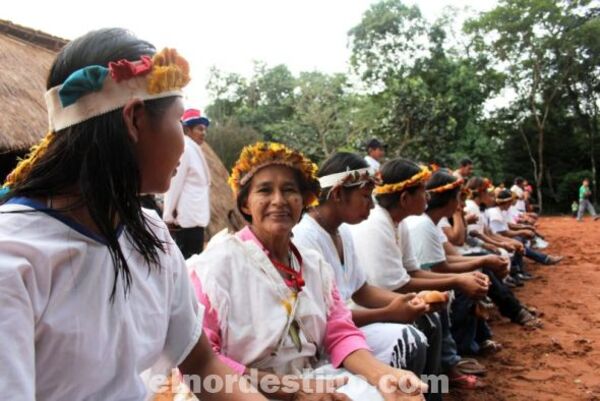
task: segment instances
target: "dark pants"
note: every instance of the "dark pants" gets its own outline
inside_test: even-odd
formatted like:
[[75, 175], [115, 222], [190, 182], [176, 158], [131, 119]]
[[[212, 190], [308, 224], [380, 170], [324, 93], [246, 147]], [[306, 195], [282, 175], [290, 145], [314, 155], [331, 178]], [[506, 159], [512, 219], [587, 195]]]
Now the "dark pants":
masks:
[[461, 359], [461, 358], [457, 351], [457, 346], [450, 329], [450, 318], [448, 310], [443, 310], [439, 312], [442, 329], [442, 368], [444, 371], [448, 371], [457, 364]]
[[476, 316], [474, 310], [476, 302], [461, 292], [455, 290], [455, 298], [451, 305], [451, 310], [450, 317], [451, 325], [450, 329], [457, 346], [457, 351], [459, 355], [470, 355], [479, 353], [479, 344], [491, 338], [491, 332], [485, 321]]
[[204, 246], [204, 227], [199, 227], [181, 228], [179, 227], [171, 231], [172, 236], [183, 255], [186, 260], [193, 255], [201, 253]]
[[534, 250], [533, 249], [529, 247], [525, 247], [525, 256], [533, 260], [538, 263], [543, 264], [548, 264], [548, 255], [545, 254], [541, 252]]
[[536, 262], [540, 264], [548, 264], [548, 260], [549, 256], [541, 252], [534, 250], [531, 248], [525, 245], [527, 241], [523, 238], [519, 237], [515, 237], [515, 240], [516, 239], [523, 243], [525, 248], [524, 256], [535, 261]]
[[[442, 326], [438, 314], [434, 313], [429, 314], [421, 317], [415, 322], [416, 327], [427, 337], [428, 345], [426, 359], [426, 364], [423, 373], [425, 375], [438, 375], [442, 373], [441, 361], [442, 345]], [[442, 393], [428, 393], [425, 398], [429, 401], [442, 401]]]
[[[488, 296], [498, 308], [502, 316], [509, 318], [514, 322], [517, 320], [519, 314], [523, 307], [522, 305], [510, 289], [488, 268], [483, 268], [482, 272], [487, 275], [490, 280], [490, 285], [488, 291]], [[517, 272], [521, 272], [521, 267], [517, 265], [511, 260], [511, 274], [514, 268]], [[483, 256], [489, 254], [489, 252], [480, 252], [482, 253], [470, 254], [468, 256]]]
[[487, 275], [490, 280], [490, 284], [488, 292], [488, 296], [498, 308], [501, 314], [505, 317], [509, 318], [513, 322], [517, 320], [518, 315], [523, 308], [521, 304], [510, 289], [490, 270], [486, 268], [482, 269], [483, 273]]

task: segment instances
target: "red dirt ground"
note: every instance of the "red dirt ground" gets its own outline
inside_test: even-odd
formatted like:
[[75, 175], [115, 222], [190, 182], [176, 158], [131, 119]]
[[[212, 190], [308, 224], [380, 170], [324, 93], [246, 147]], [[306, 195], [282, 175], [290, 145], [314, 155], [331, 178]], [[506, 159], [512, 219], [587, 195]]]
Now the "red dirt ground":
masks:
[[486, 380], [488, 387], [478, 391], [451, 390], [451, 394], [444, 398], [453, 401], [493, 401], [557, 400], [600, 401], [600, 221], [594, 223], [589, 217], [580, 224], [570, 217], [547, 217], [540, 220], [539, 229], [550, 243], [547, 253], [564, 255], [565, 259], [560, 265], [547, 267], [528, 262], [528, 271], [539, 277], [515, 292], [524, 304], [537, 307], [543, 314], [544, 327], [536, 331], [527, 331], [502, 318], [491, 322], [495, 340], [503, 344], [504, 348], [499, 354], [479, 359], [488, 369]]

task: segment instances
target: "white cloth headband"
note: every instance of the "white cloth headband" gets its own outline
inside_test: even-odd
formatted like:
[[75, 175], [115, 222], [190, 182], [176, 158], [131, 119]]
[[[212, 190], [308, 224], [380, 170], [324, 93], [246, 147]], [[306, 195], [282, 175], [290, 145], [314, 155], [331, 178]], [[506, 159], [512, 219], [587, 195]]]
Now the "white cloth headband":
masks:
[[325, 176], [319, 178], [319, 181], [321, 188], [325, 188], [334, 187], [343, 183], [345, 179], [349, 176], [354, 175], [358, 175], [360, 176], [365, 174], [369, 174], [371, 168], [361, 168], [363, 169], [352, 170], [344, 171], [346, 172], [337, 173]]
[[123, 107], [129, 101], [133, 99], [148, 100], [162, 98], [172, 96], [183, 96], [182, 90], [175, 90], [151, 94], [147, 90], [147, 81], [145, 76], [141, 76], [117, 82], [112, 79], [106, 79], [100, 91], [87, 93], [71, 105], [63, 107], [61, 101], [59, 94], [62, 85], [57, 86], [52, 88], [46, 92], [45, 97], [48, 113], [50, 130], [55, 132], [95, 117]]

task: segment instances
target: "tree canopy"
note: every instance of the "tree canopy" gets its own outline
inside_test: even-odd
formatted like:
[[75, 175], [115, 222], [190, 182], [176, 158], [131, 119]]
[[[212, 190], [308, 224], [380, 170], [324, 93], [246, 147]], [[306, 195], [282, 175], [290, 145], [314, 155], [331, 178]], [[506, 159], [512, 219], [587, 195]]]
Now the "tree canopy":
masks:
[[574, 190], [584, 176], [591, 178], [596, 192], [598, 113], [600, 86], [600, 7], [590, 0], [499, 0], [494, 9], [480, 14], [449, 9], [436, 21], [427, 21], [417, 7], [404, 4], [401, 0], [383, 0], [367, 8], [358, 26], [349, 27], [350, 58], [351, 72], [332, 74], [313, 71], [292, 74], [285, 65], [269, 66], [257, 62], [251, 78], [213, 68], [208, 88], [213, 101], [207, 110], [214, 123], [209, 139], [221, 137], [221, 154], [230, 144], [225, 162], [230, 165], [245, 140], [264, 139], [284, 142], [303, 151], [318, 163], [337, 150], [364, 151], [363, 145], [368, 138], [376, 137], [389, 144], [388, 157], [401, 156], [425, 163], [433, 162], [452, 167], [466, 155], [474, 161], [477, 173], [508, 184], [517, 176], [523, 176], [536, 186], [538, 203], [550, 210], [566, 210], [575, 197]]

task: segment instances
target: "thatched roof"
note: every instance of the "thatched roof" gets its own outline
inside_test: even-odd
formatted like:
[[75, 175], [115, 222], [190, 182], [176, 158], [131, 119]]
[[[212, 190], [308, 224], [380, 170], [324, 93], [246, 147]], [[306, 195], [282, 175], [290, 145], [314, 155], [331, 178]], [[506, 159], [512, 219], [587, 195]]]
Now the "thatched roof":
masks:
[[12, 150], [20, 150], [25, 149], [38, 142], [45, 134], [48, 126], [44, 101], [45, 83], [48, 71], [57, 51], [66, 44], [66, 40], [14, 24], [8, 21], [0, 20], [0, 82], [0, 104], [2, 115], [0, 119], [0, 153]]
[[[48, 124], [44, 99], [46, 76], [57, 51], [61, 49], [68, 41], [45, 33], [11, 23], [0, 19], [0, 90], [0, 106], [2, 114], [0, 121], [0, 154], [15, 150], [24, 150], [37, 143], [45, 135]], [[235, 230], [242, 226], [243, 220], [237, 211], [231, 190], [227, 184], [227, 171], [219, 158], [208, 145], [204, 144], [203, 149], [206, 156], [212, 177], [211, 196], [211, 222], [207, 230], [209, 237], [226, 227]]]
[[211, 205], [211, 220], [207, 232], [208, 239], [224, 228], [228, 228], [236, 231], [244, 226], [244, 219], [237, 210], [236, 203], [232, 192], [230, 188], [227, 184], [228, 173], [220, 159], [208, 144], [204, 143], [202, 149], [206, 157], [209, 167], [211, 175], [210, 203]]

